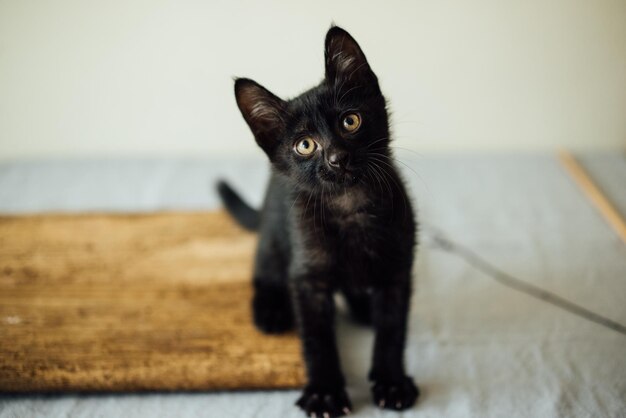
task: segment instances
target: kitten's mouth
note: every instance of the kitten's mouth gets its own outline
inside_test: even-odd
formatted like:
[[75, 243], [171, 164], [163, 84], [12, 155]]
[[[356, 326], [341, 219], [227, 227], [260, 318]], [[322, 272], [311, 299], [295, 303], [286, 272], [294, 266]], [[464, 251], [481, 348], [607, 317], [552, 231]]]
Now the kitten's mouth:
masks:
[[346, 186], [350, 186], [355, 185], [358, 181], [358, 173], [354, 170], [344, 170], [340, 172], [336, 171], [322, 170], [319, 173], [319, 177], [324, 183], [336, 185]]

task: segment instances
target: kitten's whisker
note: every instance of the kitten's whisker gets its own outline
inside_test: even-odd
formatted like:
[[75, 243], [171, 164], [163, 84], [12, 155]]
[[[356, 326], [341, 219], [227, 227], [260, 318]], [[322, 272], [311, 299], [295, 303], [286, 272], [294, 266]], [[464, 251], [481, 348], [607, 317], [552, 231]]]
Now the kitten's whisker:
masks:
[[369, 144], [365, 149], [367, 150], [374, 145], [384, 140], [388, 140], [390, 138], [386, 137], [382, 137]]
[[309, 196], [306, 203], [305, 208], [301, 214], [300, 221], [301, 221], [305, 214], [308, 210], [309, 203], [313, 194], [313, 193], [309, 191]]
[[425, 187], [428, 192], [430, 193], [430, 188], [429, 190], [428, 184], [418, 172], [412, 168], [402, 161], [398, 159], [396, 159], [394, 160], [402, 164], [412, 171]]
[[[385, 183], [385, 180], [383, 176], [382, 175], [382, 167], [377, 164], [378, 163], [372, 160], [371, 162], [371, 166], [373, 170], [373, 173], [376, 174], [377, 178], [379, 178], [382, 186], [383, 183]], [[388, 188], [388, 184], [386, 184], [387, 186]]]
[[325, 224], [326, 216], [325, 212], [326, 212], [324, 204], [324, 196], [325, 194], [323, 189], [321, 196], [321, 206], [320, 204], [321, 212], [321, 218], [322, 232], [325, 238], [326, 227]]
[[386, 180], [385, 175], [385, 170], [375, 162], [373, 162], [373, 166], [377, 168], [377, 169], [380, 173], [381, 178], [385, 184], [389, 192], [390, 202], [391, 202], [392, 216], [393, 216], [394, 211], [393, 196], [394, 196], [392, 188], [388, 181]]
[[292, 214], [291, 213], [295, 205], [295, 204], [299, 198], [302, 192], [303, 191], [299, 191], [297, 195], [292, 203], [288, 212], [288, 216]]
[[314, 227], [314, 231], [317, 232], [316, 220], [317, 216], [316, 212], [317, 200], [317, 195], [315, 195], [313, 202], [314, 202], [313, 215]]
[[[374, 182], [375, 178], [371, 171], [371, 167], [370, 166], [366, 166], [365, 169], [365, 176], [372, 182], [372, 186], [375, 186]], [[363, 180], [360, 181], [364, 184], [370, 184], [368, 183], [367, 183]], [[382, 190], [380, 192], [382, 195]], [[379, 188], [380, 190], [380, 185]]]
[[367, 167], [371, 168], [371, 172], [372, 178], [374, 178], [377, 182], [378, 183], [381, 195], [384, 195], [385, 193], [383, 189], [381, 179], [380, 181], [380, 176], [377, 172], [374, 166], [369, 166]]
[[403, 150], [406, 151], [411, 152], [421, 158], [425, 156], [424, 155], [417, 152], [417, 151], [406, 148], [393, 145], [389, 145], [390, 148]]
[[403, 165], [410, 170], [419, 178], [423, 181], [423, 180], [419, 174], [414, 169], [404, 162], [398, 158], [392, 157], [394, 161], [395, 161]]
[[[390, 173], [386, 171], [388, 170], [382, 170], [382, 167], [378, 167], [381, 169], [383, 175], [387, 177], [395, 183], [396, 187], [400, 190], [404, 189], [403, 188], [396, 178]], [[391, 164], [385, 161], [381, 160], [376, 157], [369, 157], [373, 160], [382, 163], [386, 164], [389, 167], [395, 172], [395, 167]], [[402, 194], [403, 198], [403, 202], [405, 214], [407, 209], [407, 204], [406, 197]], [[383, 156], [382, 154], [379, 155]]]
[[[384, 158], [377, 157], [372, 155], [378, 155], [376, 154], [370, 154], [369, 157], [369, 159], [376, 161], [377, 161], [384, 164], [390, 168], [394, 170], [395, 170], [395, 167], [388, 161], [390, 161], [389, 157], [383, 156], [385, 155], [379, 154]], [[388, 158], [386, 161], [385, 158]]]
[[[400, 184], [401, 180], [395, 176], [390, 173], [386, 172], [384, 173], [395, 183], [399, 190], [403, 190], [403, 186]], [[406, 215], [407, 209], [407, 198], [405, 193], [401, 193], [403, 200], [404, 211], [404, 215]], [[395, 169], [392, 173], [396, 173]]]
[[368, 155], [376, 155], [401, 164], [405, 166], [405, 167], [413, 172], [419, 180], [423, 183], [427, 190], [428, 190], [428, 185], [424, 180], [419, 173], [407, 164], [398, 158], [393, 156], [389, 156], [379, 153], [372, 152], [368, 152]]

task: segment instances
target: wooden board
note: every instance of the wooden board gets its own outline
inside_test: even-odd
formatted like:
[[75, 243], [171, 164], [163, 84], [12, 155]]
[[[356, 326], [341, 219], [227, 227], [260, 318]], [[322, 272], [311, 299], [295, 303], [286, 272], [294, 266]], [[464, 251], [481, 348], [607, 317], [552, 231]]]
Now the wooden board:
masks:
[[239, 229], [223, 212], [121, 215], [107, 214], [8, 216], [0, 217], [0, 392], [196, 390], [279, 388], [300, 387], [304, 381], [299, 342], [295, 335], [265, 336], [252, 326], [250, 308], [252, 259], [256, 237]]

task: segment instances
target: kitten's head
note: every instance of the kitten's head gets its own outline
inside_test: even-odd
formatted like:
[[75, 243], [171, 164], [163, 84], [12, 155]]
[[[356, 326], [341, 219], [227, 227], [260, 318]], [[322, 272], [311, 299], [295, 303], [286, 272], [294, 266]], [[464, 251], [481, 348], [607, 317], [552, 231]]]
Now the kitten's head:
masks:
[[357, 42], [344, 30], [338, 27], [331, 27], [327, 34], [325, 44], [325, 77], [319, 85], [288, 101], [283, 100], [252, 80], [240, 78], [235, 81], [235, 94], [240, 111], [250, 127], [259, 146], [266, 152], [275, 168], [291, 179], [300, 187], [311, 190], [336, 186], [346, 187], [366, 183], [369, 169], [378, 162], [387, 160], [389, 135], [388, 117], [384, 98], [380, 90], [377, 79]]

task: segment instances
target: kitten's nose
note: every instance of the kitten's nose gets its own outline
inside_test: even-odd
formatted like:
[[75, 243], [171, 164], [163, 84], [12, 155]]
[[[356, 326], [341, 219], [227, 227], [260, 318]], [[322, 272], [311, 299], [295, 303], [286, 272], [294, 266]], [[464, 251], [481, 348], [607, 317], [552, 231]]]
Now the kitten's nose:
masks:
[[330, 166], [334, 168], [345, 168], [349, 162], [350, 156], [348, 152], [344, 151], [332, 151], [329, 156], [327, 160]]

